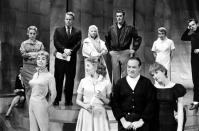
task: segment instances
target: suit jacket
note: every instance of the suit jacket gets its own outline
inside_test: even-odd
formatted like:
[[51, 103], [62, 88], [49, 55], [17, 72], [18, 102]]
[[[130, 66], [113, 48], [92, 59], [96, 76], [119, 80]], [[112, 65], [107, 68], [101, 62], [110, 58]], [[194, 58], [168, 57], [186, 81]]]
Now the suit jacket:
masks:
[[134, 39], [133, 48], [135, 50], [137, 50], [139, 47], [141, 43], [142, 39], [138, 34], [136, 28], [126, 24], [126, 21], [123, 25], [122, 29], [121, 27], [121, 32], [119, 37], [118, 39], [117, 28], [118, 28], [116, 23], [109, 28], [108, 33], [105, 37], [106, 41], [106, 45], [109, 50], [123, 50], [130, 49], [131, 41], [132, 43], [132, 38]]
[[113, 89], [113, 95], [111, 101], [111, 106], [115, 117], [120, 123], [120, 120], [123, 116], [125, 119], [127, 114], [135, 113], [139, 115], [139, 117], [143, 119], [145, 123], [150, 121], [154, 116], [155, 114], [154, 109], [156, 105], [156, 92], [155, 88], [149, 79], [145, 78], [144, 76], [140, 76], [140, 78], [137, 83], [134, 90], [130, 87], [125, 77], [119, 80], [118, 81]]
[[61, 53], [64, 53], [64, 49], [71, 49], [72, 51], [71, 57], [76, 56], [76, 52], [77, 52], [81, 45], [81, 40], [82, 38], [81, 31], [73, 27], [72, 26], [71, 34], [69, 35], [67, 35], [65, 26], [63, 27], [56, 28], [54, 35], [54, 45], [57, 51]]

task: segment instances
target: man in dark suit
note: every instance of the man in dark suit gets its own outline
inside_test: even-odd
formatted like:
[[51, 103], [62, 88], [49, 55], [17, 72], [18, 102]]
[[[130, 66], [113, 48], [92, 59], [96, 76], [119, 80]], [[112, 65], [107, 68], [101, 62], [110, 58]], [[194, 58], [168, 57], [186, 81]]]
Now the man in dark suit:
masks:
[[[112, 71], [113, 77], [112, 75], [113, 81], [113, 85], [115, 85], [117, 81], [118, 80], [122, 77], [126, 75], [126, 65], [127, 61], [132, 54], [133, 56], [135, 52], [139, 47], [141, 43], [141, 37], [139, 36], [138, 35], [136, 28], [129, 25], [128, 26], [125, 20], [125, 12], [122, 10], [117, 10], [116, 13], [116, 23], [111, 26], [108, 31], [108, 33], [106, 36], [106, 45], [109, 51], [110, 57], [111, 55], [112, 69], [113, 73]], [[132, 44], [132, 39], [134, 39], [134, 41]]]
[[118, 122], [118, 131], [151, 131], [153, 130], [151, 129], [156, 127], [150, 124], [152, 119], [154, 120], [155, 116], [156, 102], [156, 96], [155, 89], [153, 85], [150, 80], [140, 74], [141, 66], [141, 62], [139, 58], [137, 57], [132, 57], [128, 60], [127, 65], [127, 76], [122, 78], [118, 81], [113, 89], [113, 93], [111, 101], [111, 105], [113, 113], [115, 117]]
[[81, 45], [81, 37], [82, 39], [81, 31], [73, 27], [73, 23], [75, 16], [73, 12], [67, 12], [65, 15], [65, 26], [63, 27], [56, 28], [55, 32], [54, 33], [54, 45], [57, 51], [55, 55], [56, 55], [55, 62], [55, 72], [54, 74], [56, 82], [57, 96], [53, 104], [55, 105], [59, 105], [59, 101], [61, 101], [62, 90], [64, 77], [65, 76], [64, 92], [65, 94], [65, 105], [72, 105], [72, 98], [73, 94], [74, 80], [76, 72], [76, 56], [77, 52]]

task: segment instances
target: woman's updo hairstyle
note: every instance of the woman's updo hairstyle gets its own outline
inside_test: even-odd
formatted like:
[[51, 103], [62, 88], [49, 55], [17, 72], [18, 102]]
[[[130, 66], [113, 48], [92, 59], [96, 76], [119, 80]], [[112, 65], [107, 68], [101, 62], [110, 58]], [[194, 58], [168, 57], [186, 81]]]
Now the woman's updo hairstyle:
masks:
[[29, 33], [30, 30], [34, 30], [36, 33], [37, 34], [38, 34], [38, 30], [36, 26], [31, 25], [31, 27], [30, 25], [27, 29], [27, 33]]
[[50, 57], [49, 59], [49, 53], [46, 51], [42, 50], [38, 52], [37, 57], [40, 56], [45, 56], [46, 57], [47, 65], [49, 62]]

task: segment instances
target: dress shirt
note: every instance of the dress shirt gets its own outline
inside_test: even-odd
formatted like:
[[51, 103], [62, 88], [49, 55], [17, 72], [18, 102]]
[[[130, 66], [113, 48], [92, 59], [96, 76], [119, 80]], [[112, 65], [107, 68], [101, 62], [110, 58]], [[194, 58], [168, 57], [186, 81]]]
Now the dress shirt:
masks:
[[133, 78], [129, 76], [126, 77], [126, 79], [128, 83], [132, 90], [134, 90], [137, 83], [140, 77], [140, 75], [139, 75], [135, 78]]

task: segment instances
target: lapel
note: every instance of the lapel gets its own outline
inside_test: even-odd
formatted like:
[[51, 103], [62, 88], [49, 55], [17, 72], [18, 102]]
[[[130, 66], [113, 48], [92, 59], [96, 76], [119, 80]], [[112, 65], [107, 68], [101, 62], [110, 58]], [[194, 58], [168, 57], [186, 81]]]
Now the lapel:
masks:
[[121, 33], [120, 31], [119, 41], [121, 41], [122, 37], [123, 39], [126, 34], [125, 31], [126, 33], [125, 29], [126, 30], [125, 26], [125, 22], [122, 26]]
[[70, 35], [67, 35], [69, 40], [72, 39], [75, 33], [75, 29], [76, 28], [72, 27]]
[[66, 32], [66, 28], [65, 25], [62, 29], [62, 32], [65, 39], [68, 39], [68, 36]]
[[114, 33], [116, 37], [115, 36], [116, 42], [118, 42], [118, 38], [117, 29], [117, 25], [116, 23], [113, 27], [113, 33]]

